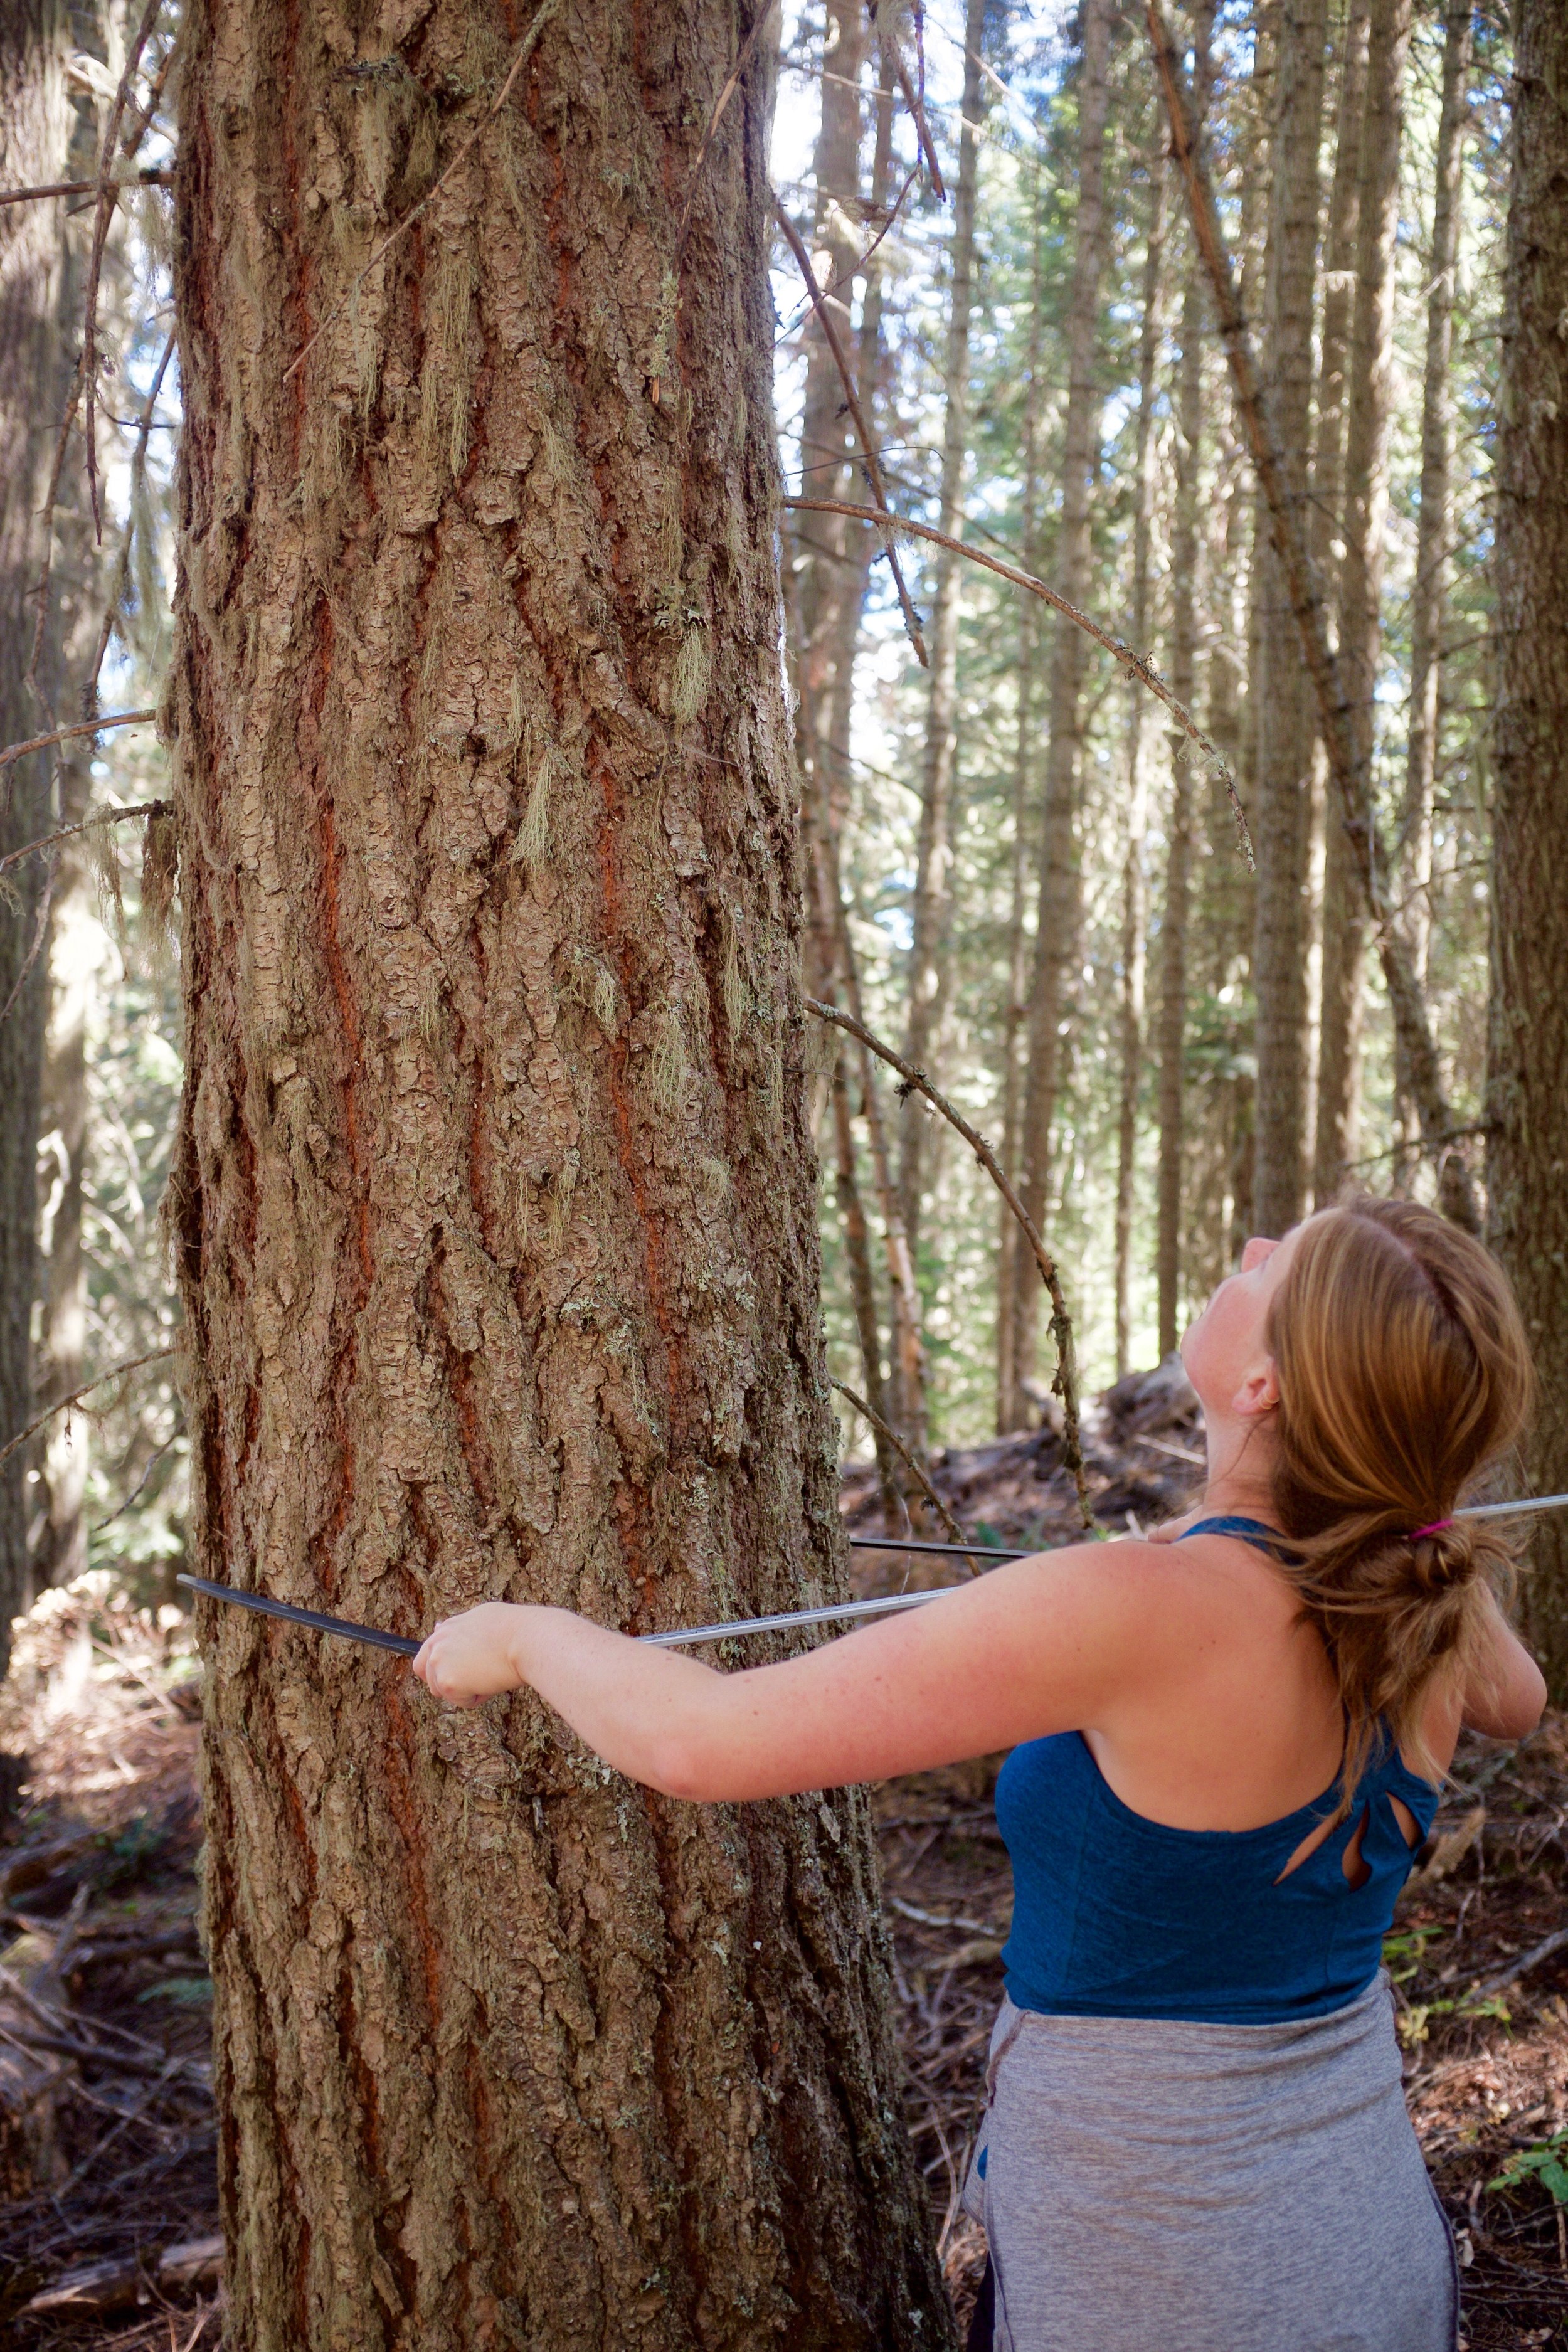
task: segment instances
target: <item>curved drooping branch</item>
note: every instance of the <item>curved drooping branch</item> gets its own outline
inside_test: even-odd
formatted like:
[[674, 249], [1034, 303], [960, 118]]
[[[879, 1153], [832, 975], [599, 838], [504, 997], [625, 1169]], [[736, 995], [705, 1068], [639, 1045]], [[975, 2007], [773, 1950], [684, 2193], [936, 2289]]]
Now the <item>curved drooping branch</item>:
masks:
[[910, 1064], [852, 1014], [807, 996], [803, 1000], [808, 1012], [850, 1034], [898, 1072], [906, 1091], [917, 1091], [957, 1130], [992, 1180], [1025, 1234], [1051, 1302], [1050, 1331], [1057, 1347], [1057, 1370], [1051, 1386], [1063, 1406], [1063, 1458], [1073, 1476], [1083, 1525], [1092, 1526], [1085, 1485], [1080, 1438], [1077, 1363], [1072, 1327], [1056, 1265], [1015, 1188], [998, 1162], [992, 1146], [931, 1082], [924, 1072]]
[[[1226, 792], [1237, 825], [1238, 845], [1250, 870], [1254, 865], [1250, 835], [1234, 778], [1221, 752], [1169, 688], [1150, 662], [1034, 574], [926, 524], [903, 517], [890, 518], [893, 530], [918, 536], [983, 566], [1044, 601], [1110, 653], [1128, 675], [1152, 692], [1168, 709], [1180, 730], [1212, 764]], [[846, 501], [786, 497], [782, 503], [790, 509], [838, 513], [887, 527], [889, 519], [879, 510]]]

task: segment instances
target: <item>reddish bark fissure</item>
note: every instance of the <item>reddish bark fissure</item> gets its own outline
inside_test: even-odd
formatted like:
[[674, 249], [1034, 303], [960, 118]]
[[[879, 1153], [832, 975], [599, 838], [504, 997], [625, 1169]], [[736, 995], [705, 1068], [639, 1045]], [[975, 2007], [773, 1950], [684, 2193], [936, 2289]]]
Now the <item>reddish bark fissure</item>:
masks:
[[[389, 44], [344, 6], [211, 0], [194, 16], [184, 78], [178, 281], [186, 421], [174, 688], [190, 1035], [185, 1110], [171, 1203], [188, 1319], [196, 1563], [207, 1573], [411, 1630], [482, 1596], [555, 1601], [633, 1631], [827, 1592], [841, 1573], [801, 1066], [793, 776], [779, 674], [761, 64], [712, 142], [677, 284], [675, 229], [711, 105], [746, 29], [708, 0], [630, 21], [607, 0], [552, 16], [513, 93], [408, 236], [343, 299], [389, 226], [428, 193], [499, 90], [529, 15], [471, 0], [401, 12]], [[931, 2344], [949, 2328], [899, 2113], [864, 1801], [853, 1791], [738, 1809], [673, 1807], [608, 1775], [529, 1698], [447, 1718], [391, 1666], [230, 1619], [208, 1630], [209, 1889], [232, 2331], [236, 2346], [741, 2346]]]

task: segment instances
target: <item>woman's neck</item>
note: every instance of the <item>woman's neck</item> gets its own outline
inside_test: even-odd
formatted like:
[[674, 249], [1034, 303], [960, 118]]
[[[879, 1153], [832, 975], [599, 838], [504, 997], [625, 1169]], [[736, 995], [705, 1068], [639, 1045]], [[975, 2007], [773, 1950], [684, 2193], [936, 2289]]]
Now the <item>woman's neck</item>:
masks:
[[1274, 1449], [1272, 1429], [1256, 1421], [1234, 1423], [1215, 1415], [1210, 1419], [1207, 1434], [1208, 1474], [1204, 1491], [1203, 1508], [1209, 1514], [1251, 1517], [1272, 1525], [1275, 1504], [1273, 1486]]

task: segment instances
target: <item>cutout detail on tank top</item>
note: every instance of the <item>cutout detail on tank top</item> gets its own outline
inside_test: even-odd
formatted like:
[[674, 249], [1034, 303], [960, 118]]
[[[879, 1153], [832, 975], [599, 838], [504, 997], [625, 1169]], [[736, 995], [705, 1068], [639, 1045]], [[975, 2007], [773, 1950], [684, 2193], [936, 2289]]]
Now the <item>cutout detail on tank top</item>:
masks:
[[1423, 1843], [1423, 1832], [1409, 1807], [1399, 1798], [1390, 1791], [1384, 1791], [1401, 1833], [1408, 1848], [1414, 1853]]
[[1372, 1866], [1366, 1860], [1363, 1850], [1363, 1843], [1371, 1821], [1371, 1806], [1369, 1801], [1363, 1808], [1355, 1827], [1345, 1846], [1342, 1863], [1343, 1875], [1352, 1891], [1362, 1889], [1373, 1875]]

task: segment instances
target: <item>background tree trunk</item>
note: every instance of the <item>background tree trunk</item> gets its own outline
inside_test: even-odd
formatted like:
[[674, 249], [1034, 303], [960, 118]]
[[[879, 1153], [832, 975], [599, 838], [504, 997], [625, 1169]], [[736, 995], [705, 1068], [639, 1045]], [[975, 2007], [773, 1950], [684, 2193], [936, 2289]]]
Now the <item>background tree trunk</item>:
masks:
[[[763, 56], [712, 141], [678, 271], [677, 231], [704, 131], [747, 24], [710, 0], [628, 17], [612, 0], [534, 14], [518, 78], [517, 24], [492, 0], [438, 0], [397, 50], [360, 71], [338, 15], [266, 0], [213, 0], [191, 19], [182, 88], [177, 295], [185, 404], [174, 689], [189, 1063], [171, 1212], [186, 1325], [195, 1567], [409, 1631], [485, 1594], [568, 1603], [630, 1631], [841, 1590], [843, 1556], [816, 1298], [813, 1160], [804, 1116], [793, 771], [778, 674]], [[226, 1612], [208, 1617], [205, 1798], [229, 2338], [237, 2352], [690, 2347], [929, 2346], [951, 2331], [900, 2114], [863, 1793], [736, 1808], [673, 1806], [605, 1772], [530, 1699], [445, 1716], [391, 1663]], [[424, 214], [356, 286], [392, 221]]]
[[1462, 216], [1461, 177], [1463, 144], [1468, 123], [1468, 84], [1473, 42], [1473, 14], [1470, 0], [1447, 0], [1441, 106], [1436, 154], [1432, 241], [1427, 268], [1427, 329], [1422, 409], [1421, 457], [1416, 563], [1411, 600], [1411, 668], [1406, 771], [1401, 824], [1400, 882], [1407, 902], [1405, 919], [1421, 982], [1426, 984], [1431, 918], [1433, 795], [1436, 766], [1443, 623], [1449, 567], [1451, 440], [1450, 369]]
[[[1053, 634], [1048, 700], [1048, 744], [1042, 814], [1038, 910], [1029, 1006], [1026, 1082], [1018, 1186], [1020, 1198], [1038, 1230], [1045, 1226], [1051, 1138], [1059, 1074], [1059, 1025], [1078, 924], [1079, 879], [1074, 840], [1086, 642], [1081, 631], [1059, 621]], [[1103, 179], [1111, 0], [1084, 0], [1079, 93], [1078, 188], [1073, 275], [1066, 334], [1068, 383], [1063, 442], [1061, 505], [1055, 545], [1052, 585], [1075, 604], [1084, 604], [1090, 560], [1090, 509], [1103, 401], [1095, 369], [1106, 232]], [[1027, 1426], [1032, 1413], [1025, 1385], [1037, 1370], [1041, 1285], [1028, 1253], [1014, 1251], [1014, 1389], [1005, 1420], [1008, 1428]]]
[[[1134, 684], [1130, 694], [1127, 734], [1128, 811], [1121, 884], [1122, 903], [1117, 1180], [1114, 1234], [1115, 1374], [1120, 1381], [1131, 1366], [1131, 1286], [1139, 1098], [1142, 1081], [1146, 936], [1144, 736], [1148, 711], [1144, 690]], [[1147, 163], [1149, 205], [1144, 262], [1135, 456], [1131, 643], [1141, 652], [1149, 646], [1151, 548], [1155, 488], [1154, 391], [1162, 330], [1161, 301], [1167, 197], [1166, 140], [1163, 115], [1158, 112]]]
[[[958, 638], [962, 559], [945, 550], [938, 552], [931, 634], [931, 683], [919, 832], [904, 1054], [914, 1066], [922, 1067], [933, 1053], [945, 1007], [950, 946]], [[963, 493], [968, 453], [970, 346], [979, 124], [987, 91], [981, 68], [986, 0], [966, 0], [963, 116], [952, 249], [952, 273], [943, 384], [945, 399], [939, 528], [954, 538], [963, 534]], [[904, 1227], [917, 1267], [930, 1112], [918, 1096], [908, 1095], [900, 1109], [899, 1178]], [[918, 1425], [906, 1401], [904, 1435], [918, 1447], [925, 1443], [923, 1400]]]
[[[1388, 510], [1388, 448], [1392, 395], [1394, 279], [1405, 67], [1412, 26], [1412, 0], [1371, 0], [1366, 96], [1358, 174], [1357, 278], [1351, 352], [1339, 627], [1341, 675], [1350, 699], [1356, 759], [1368, 794], [1364, 818], [1372, 821], [1371, 779], [1375, 728], [1375, 690], [1382, 644], [1382, 592]], [[1321, 1203], [1333, 1198], [1356, 1151], [1366, 918], [1363, 888], [1340, 808], [1331, 804], [1326, 831], [1322, 940], [1322, 985], [1313, 1198]]]
[[[1253, 1223], [1260, 1233], [1278, 1235], [1299, 1218], [1304, 1206], [1308, 928], [1307, 854], [1315, 707], [1278, 554], [1261, 531], [1258, 544], [1259, 659], [1251, 692], [1258, 734], [1255, 829], [1258, 864], [1253, 967], [1257, 1034]], [[1326, 31], [1325, 0], [1282, 0], [1279, 14], [1274, 156], [1261, 349], [1268, 406], [1283, 458], [1286, 493], [1300, 514], [1307, 494], [1311, 394], [1315, 260], [1320, 213], [1319, 159]]]
[[[1026, 1029], [1029, 949], [1025, 912], [1032, 872], [1030, 817], [1037, 764], [1037, 680], [1040, 632], [1038, 602], [1022, 593], [1017, 599], [1018, 651], [1011, 840], [1009, 844], [1008, 991], [1003, 1037], [1002, 1166], [1015, 1182], [1017, 1177], [1022, 1094], [1019, 1048]], [[1030, 319], [1022, 415], [1020, 550], [1023, 567], [1037, 574], [1041, 383], [1044, 326], [1042, 180], [1037, 156], [1031, 171]], [[996, 1424], [999, 1434], [1010, 1429], [1016, 1379], [1016, 1254], [1026, 1247], [1018, 1223], [1005, 1202], [999, 1202], [996, 1289], [997, 1333]]]
[[[60, 315], [64, 246], [61, 206], [52, 201], [0, 208], [0, 746], [37, 734], [50, 724], [44, 706], [24, 685], [37, 611], [34, 596], [45, 542], [39, 520], [53, 448], [47, 423], [59, 415], [77, 344], [66, 345]], [[37, 1146], [48, 975], [47, 928], [54, 867], [31, 859], [8, 877], [15, 901], [0, 905], [0, 1444], [33, 1418], [32, 1314], [37, 1286]], [[63, 176], [72, 122], [63, 72], [70, 38], [64, 8], [53, 0], [18, 0], [0, 12], [0, 184], [44, 184]], [[26, 1448], [0, 1467], [0, 1673], [8, 1660], [11, 1620], [31, 1599]], [[54, 803], [53, 762], [46, 753], [0, 771], [0, 856], [47, 834]], [[40, 677], [45, 705], [58, 687], [58, 632], [49, 629]]]
[[[1496, 757], [1488, 1157], [1491, 1237], [1510, 1271], [1523, 1308], [1540, 1381], [1540, 1403], [1526, 1457], [1525, 1492], [1568, 1490], [1568, 643], [1561, 621], [1568, 604], [1568, 354], [1561, 327], [1568, 312], [1568, 16], [1555, 0], [1521, 0], [1515, 15], [1512, 155], [1497, 474], [1498, 697], [1494, 719]], [[1545, 1513], [1532, 1532], [1532, 1569], [1524, 1584], [1524, 1620], [1559, 1704], [1568, 1700], [1568, 1518]]]
[[[1172, 771], [1164, 915], [1162, 930], [1158, 1093], [1159, 1159], [1156, 1254], [1159, 1356], [1163, 1361], [1177, 1346], [1180, 1298], [1188, 908], [1193, 827], [1193, 774], [1185, 738], [1171, 732]], [[1205, 309], [1201, 259], [1190, 242], [1184, 295], [1177, 395], [1175, 513], [1171, 545], [1172, 609], [1171, 687], [1177, 698], [1190, 710], [1195, 704], [1199, 550], [1199, 486], [1204, 422], [1203, 337]], [[1201, 0], [1194, 13], [1193, 87], [1196, 135], [1202, 135], [1211, 85], [1209, 49], [1214, 14], [1212, 0]]]

